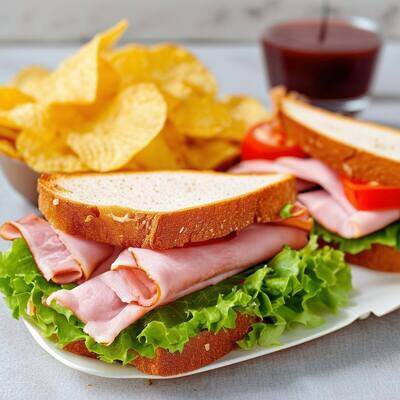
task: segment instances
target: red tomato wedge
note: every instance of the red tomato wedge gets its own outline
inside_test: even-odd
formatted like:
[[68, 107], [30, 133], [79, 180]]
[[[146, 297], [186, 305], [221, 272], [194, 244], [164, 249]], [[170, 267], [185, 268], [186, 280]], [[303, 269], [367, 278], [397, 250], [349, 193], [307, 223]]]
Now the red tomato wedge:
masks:
[[359, 210], [366, 211], [388, 209], [400, 209], [400, 187], [381, 186], [373, 183], [363, 183], [345, 177], [341, 177], [345, 194], [346, 196], [353, 206]]
[[264, 159], [273, 160], [280, 157], [289, 156], [303, 158], [308, 156], [303, 152], [299, 146], [288, 143], [284, 132], [277, 123], [271, 122], [262, 122], [249, 129], [242, 143], [241, 150], [243, 160], [258, 159]]

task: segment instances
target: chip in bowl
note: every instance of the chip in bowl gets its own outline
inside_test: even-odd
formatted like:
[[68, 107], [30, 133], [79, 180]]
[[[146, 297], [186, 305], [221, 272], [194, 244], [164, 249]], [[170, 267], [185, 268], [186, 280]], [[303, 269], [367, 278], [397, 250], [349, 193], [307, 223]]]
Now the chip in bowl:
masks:
[[239, 154], [240, 142], [249, 126], [269, 118], [269, 114], [258, 100], [245, 96], [233, 96], [223, 99], [218, 96], [218, 86], [215, 78], [203, 63], [187, 49], [170, 43], [163, 43], [151, 46], [129, 44], [121, 48], [113, 48], [127, 27], [126, 21], [121, 21], [110, 29], [98, 34], [53, 70], [36, 65], [22, 69], [7, 86], [0, 86], [0, 152], [10, 157], [19, 158], [36, 172], [66, 172], [131, 170], [143, 169], [147, 170], [188, 168], [201, 169], [220, 169], [232, 162]]
[[13, 142], [4, 138], [0, 137], [0, 153], [1, 153], [9, 157], [17, 159], [19, 158], [19, 154]]
[[61, 171], [69, 173], [88, 171], [89, 169], [66, 144], [64, 138], [55, 132], [51, 133], [47, 132], [38, 132], [27, 130], [23, 130], [16, 140], [16, 147], [19, 153], [30, 167], [36, 171], [56, 172]]
[[135, 155], [149, 144], [163, 128], [167, 114], [167, 107], [163, 97], [154, 84], [147, 83], [128, 86], [114, 98], [94, 120], [89, 122], [87, 126], [80, 132], [69, 132], [67, 138], [67, 143], [85, 164], [95, 171], [109, 171], [121, 168], [129, 162]]

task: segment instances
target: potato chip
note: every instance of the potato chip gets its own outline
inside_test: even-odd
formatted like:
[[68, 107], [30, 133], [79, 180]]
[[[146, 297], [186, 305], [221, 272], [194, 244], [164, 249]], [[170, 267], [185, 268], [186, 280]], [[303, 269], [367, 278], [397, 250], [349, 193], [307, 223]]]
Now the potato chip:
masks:
[[168, 146], [176, 152], [182, 152], [185, 147], [186, 147], [187, 141], [184, 135], [175, 128], [173, 124], [169, 121], [167, 121], [162, 131], [163, 134], [166, 142], [167, 142]]
[[0, 110], [6, 111], [11, 109], [17, 106], [22, 104], [27, 103], [34, 101], [33, 98], [25, 94], [18, 89], [8, 86], [0, 86]]
[[50, 110], [47, 106], [36, 103], [27, 103], [16, 107], [8, 111], [0, 111], [0, 126], [18, 130], [27, 129], [39, 132], [54, 131], [54, 123], [52, 119]]
[[225, 104], [229, 107], [233, 122], [231, 126], [222, 132], [219, 138], [240, 142], [242, 141], [245, 134], [250, 127], [258, 123], [272, 118], [272, 114], [266, 110], [264, 106], [257, 100], [253, 98], [245, 96], [231, 96], [224, 100]]
[[[102, 72], [106, 71], [106, 74], [110, 74], [111, 69], [102, 67], [99, 60], [101, 53], [107, 50], [117, 41], [127, 27], [126, 21], [122, 21], [109, 30], [95, 36], [90, 42], [85, 45], [75, 54], [61, 63], [59, 67], [46, 78], [42, 80], [41, 84], [35, 96], [39, 101], [49, 104], [57, 103], [66, 104], [87, 104], [94, 103], [97, 97], [99, 84], [103, 79]], [[117, 81], [117, 78], [105, 78], [109, 81]]]
[[224, 100], [231, 110], [232, 115], [234, 119], [242, 121], [249, 127], [255, 124], [272, 118], [271, 112], [267, 111], [263, 104], [257, 100], [251, 97], [245, 96], [231, 96]]
[[240, 152], [238, 146], [224, 140], [216, 140], [212, 139], [210, 140], [195, 140], [190, 143], [188, 143], [185, 151], [184, 156], [189, 167], [196, 169], [204, 169], [208, 170], [226, 168], [230, 166], [239, 156]]
[[81, 130], [83, 126], [100, 114], [110, 100], [118, 93], [119, 79], [112, 66], [105, 60], [100, 60], [99, 64], [99, 68], [104, 68], [104, 71], [100, 74], [103, 80], [99, 82], [97, 98], [94, 103], [82, 105], [70, 104], [52, 104], [47, 106], [49, 114], [55, 128], [64, 131]]
[[39, 99], [41, 94], [43, 90], [43, 83], [50, 74], [51, 72], [47, 70], [40, 66], [33, 65], [19, 71], [16, 75], [11, 82], [11, 85], [16, 87], [25, 93], [31, 96], [35, 99]]
[[[201, 94], [214, 95], [217, 91], [217, 84], [212, 74], [208, 72], [204, 65], [185, 49], [169, 44], [163, 44], [148, 48], [143, 46], [133, 45], [111, 52], [109, 56], [110, 61], [115, 68], [119, 73], [123, 86], [127, 86], [134, 83], [145, 82], [152, 82], [156, 84], [163, 93], [176, 99], [183, 99], [188, 98], [194, 91]], [[174, 103], [171, 98], [169, 103]]]
[[190, 137], [197, 138], [213, 138], [219, 133], [231, 126], [232, 120], [228, 107], [223, 103], [209, 96], [206, 97], [196, 96], [191, 97], [180, 105], [177, 109], [172, 111], [169, 117], [178, 131], [179, 131]]
[[99, 77], [97, 91], [97, 102], [102, 102], [117, 94], [120, 84], [120, 78], [118, 74], [112, 65], [109, 61], [100, 56], [98, 65], [99, 71]]
[[81, 131], [69, 133], [67, 140], [68, 144], [86, 165], [97, 171], [111, 171], [122, 167], [130, 161], [136, 154], [147, 146], [163, 128], [167, 114], [167, 106], [161, 94], [154, 84], [138, 84], [127, 88], [118, 95], [104, 110], [99, 116]]
[[58, 133], [42, 133], [25, 130], [18, 136], [16, 143], [17, 149], [29, 167], [38, 172], [62, 172], [69, 173], [86, 171], [89, 169], [81, 161], [71, 150], [65, 143], [63, 136]]
[[0, 138], [0, 154], [3, 154], [9, 157], [17, 159], [19, 158], [19, 155], [12, 142], [8, 140]]
[[133, 44], [135, 45], [129, 45], [109, 52], [106, 56], [111, 64], [119, 74], [121, 81], [123, 87], [131, 86], [133, 84], [145, 82], [151, 82], [150, 60], [149, 49], [144, 46]]
[[24, 161], [37, 171], [46, 172], [110, 171], [120, 169], [175, 169], [188, 167], [199, 169], [223, 168], [238, 156], [240, 142], [248, 127], [269, 117], [263, 106], [254, 99], [244, 96], [233, 96], [223, 100], [216, 99], [218, 88], [214, 77], [198, 59], [186, 49], [170, 44], [162, 44], [153, 46], [131, 45], [115, 50], [111, 49], [127, 27], [127, 23], [122, 21], [111, 29], [97, 35], [74, 54], [63, 62], [53, 72], [38, 66], [31, 66], [19, 72], [8, 87], [0, 86], [0, 135], [1, 151], [17, 156], [19, 152]]
[[124, 167], [124, 169], [151, 170], [173, 170], [183, 168], [185, 167], [185, 162], [182, 154], [178, 151], [179, 143], [181, 139], [179, 133], [175, 131], [171, 124], [167, 123], [159, 134], [142, 150]]
[[216, 81], [212, 74], [208, 72], [204, 65], [186, 49], [170, 44], [155, 45], [151, 50], [151, 64], [153, 72], [153, 76], [161, 76], [160, 82], [163, 90], [173, 96], [180, 98], [186, 98], [191, 94], [193, 90], [188, 91], [188, 89], [194, 89], [196, 92], [207, 95], [215, 95], [218, 89]]
[[0, 127], [0, 139], [7, 139], [11, 141], [13, 141], [17, 138], [19, 131], [17, 130], [1, 126]]

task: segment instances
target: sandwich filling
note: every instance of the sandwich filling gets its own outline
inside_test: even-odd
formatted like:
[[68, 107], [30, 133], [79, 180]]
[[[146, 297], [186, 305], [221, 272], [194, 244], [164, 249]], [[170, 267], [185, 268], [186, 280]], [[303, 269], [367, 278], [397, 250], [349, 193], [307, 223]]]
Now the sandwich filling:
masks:
[[[256, 345], [275, 345], [286, 328], [296, 324], [312, 327], [322, 323], [324, 310], [335, 312], [346, 303], [351, 286], [350, 272], [340, 251], [327, 248], [318, 249], [315, 236], [307, 245], [307, 232], [296, 227], [273, 224], [255, 224], [229, 238], [196, 246], [160, 251], [139, 248], [113, 249], [86, 241], [84, 246], [78, 246], [96, 259], [97, 267], [90, 274], [63, 274], [75, 282], [67, 284], [60, 282], [60, 264], [68, 272], [73, 261], [82, 268], [85, 257], [68, 243], [64, 242], [64, 235], [56, 232], [56, 237], [43, 225], [48, 223], [38, 217], [30, 216], [17, 222], [6, 224], [2, 230], [2, 236], [14, 240], [12, 249], [0, 256], [0, 288], [15, 318], [21, 316], [32, 321], [46, 337], [50, 337], [61, 346], [83, 340], [88, 350], [95, 353], [104, 361], [129, 363], [137, 354], [151, 358], [159, 347], [172, 352], [181, 351], [189, 339], [204, 330], [213, 331], [234, 328], [237, 312], [256, 316], [258, 320], [239, 344], [246, 348]], [[32, 224], [45, 231], [44, 249], [37, 247], [39, 242]], [[53, 261], [47, 254], [53, 246], [68, 262]], [[262, 263], [274, 256], [268, 265]], [[58, 268], [53, 274], [52, 265]], [[77, 244], [81, 238], [74, 238]], [[98, 254], [95, 246], [100, 246]]]
[[231, 172], [242, 173], [260, 172], [265, 173], [286, 172], [298, 177], [298, 186], [299, 192], [298, 199], [309, 211], [318, 224], [315, 225], [315, 232], [327, 242], [336, 244], [343, 251], [355, 254], [371, 248], [372, 244], [382, 244], [399, 249], [400, 215], [400, 209], [393, 209], [373, 211], [362, 211], [355, 208], [346, 197], [343, 187], [338, 175], [318, 159], [303, 159], [292, 157], [282, 157], [275, 161], [261, 160], [244, 161], [233, 168]]

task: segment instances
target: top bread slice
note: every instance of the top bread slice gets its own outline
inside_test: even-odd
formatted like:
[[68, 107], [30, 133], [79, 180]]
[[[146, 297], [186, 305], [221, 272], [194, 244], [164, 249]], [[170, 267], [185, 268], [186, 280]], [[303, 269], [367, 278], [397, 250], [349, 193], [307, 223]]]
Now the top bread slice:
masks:
[[255, 222], [268, 222], [279, 218], [279, 212], [285, 204], [295, 201], [296, 193], [294, 177], [284, 174], [258, 175], [244, 175], [208, 172], [182, 171], [164, 171], [162, 172], [129, 172], [106, 174], [42, 175], [38, 181], [39, 201], [39, 208], [48, 221], [56, 228], [68, 233], [96, 241], [124, 247], [130, 246], [157, 249], [167, 249], [224, 237]]
[[400, 186], [400, 131], [392, 128], [339, 115], [310, 105], [289, 95], [279, 101], [279, 113], [284, 129], [287, 133], [288, 137], [298, 143], [305, 152], [322, 161], [339, 173], [349, 177], [367, 182], [372, 182], [384, 185]]

